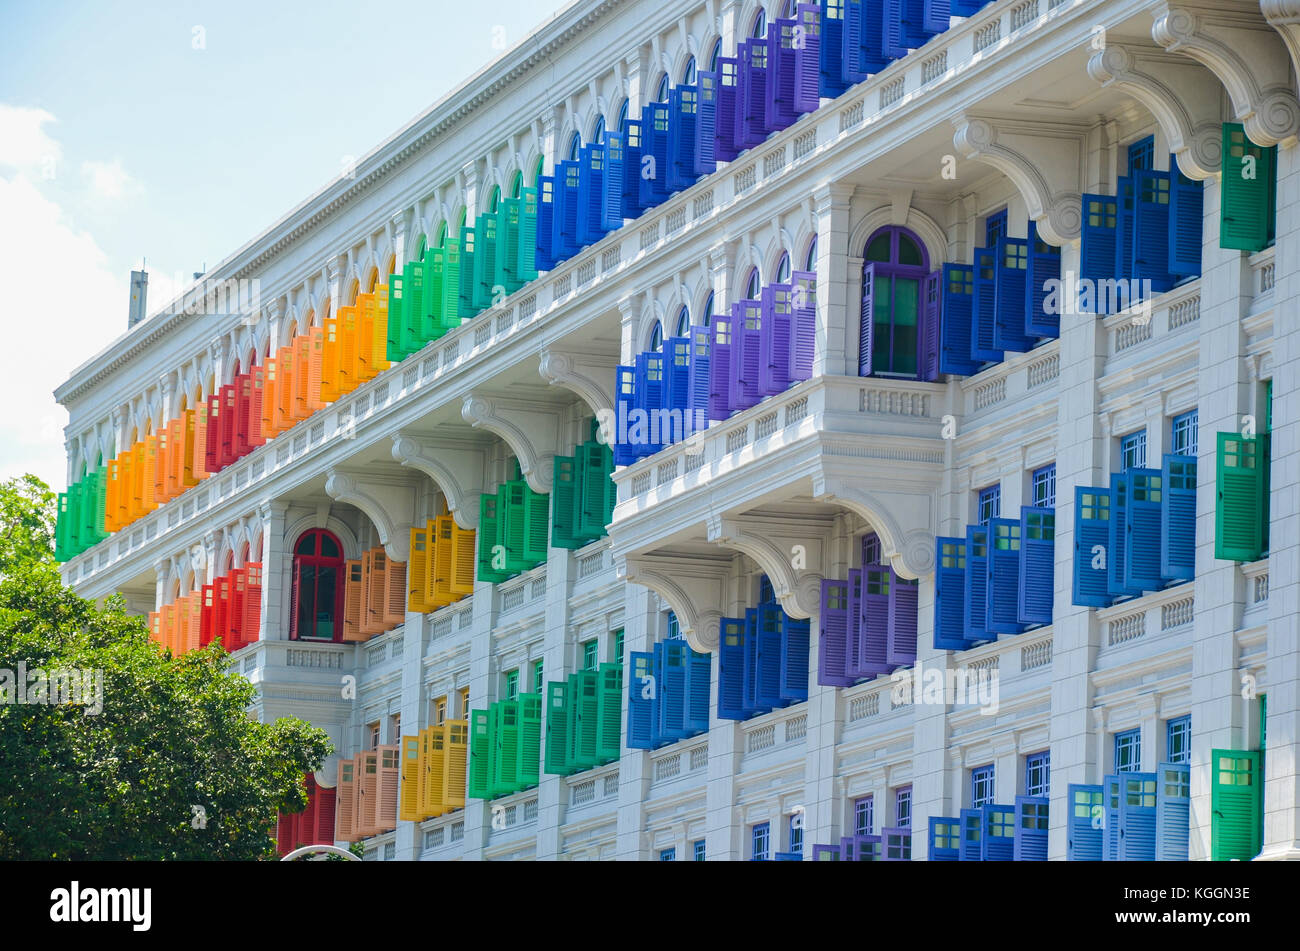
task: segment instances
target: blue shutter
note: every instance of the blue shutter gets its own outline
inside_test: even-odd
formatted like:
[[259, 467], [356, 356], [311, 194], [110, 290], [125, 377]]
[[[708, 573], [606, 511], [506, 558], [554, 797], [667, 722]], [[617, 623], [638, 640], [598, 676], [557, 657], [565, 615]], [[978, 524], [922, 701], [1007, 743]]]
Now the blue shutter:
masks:
[[1004, 359], [1004, 352], [995, 345], [997, 317], [997, 249], [976, 249], [973, 280], [971, 352], [969, 356], [972, 360], [1000, 362]]
[[966, 614], [965, 635], [967, 642], [973, 644], [990, 638], [986, 620], [987, 602], [988, 530], [982, 526], [967, 526], [966, 538], [965, 605]]
[[884, 55], [884, 15], [883, 0], [844, 0], [844, 24], [842, 38], [843, 75], [848, 85], [858, 83], [884, 68], [890, 60]]
[[1140, 281], [1150, 280], [1152, 292], [1160, 293], [1173, 287], [1174, 280], [1169, 270], [1170, 248], [1169, 244], [1170, 228], [1171, 173], [1167, 171], [1137, 170], [1132, 175], [1135, 209], [1132, 277]]
[[710, 653], [698, 653], [692, 650], [687, 656], [686, 689], [686, 699], [687, 703], [685, 725], [687, 736], [692, 736], [709, 730], [709, 713], [711, 658]]
[[1023, 624], [1051, 624], [1053, 619], [1054, 581], [1054, 509], [1049, 507], [1026, 507], [1021, 508], [1020, 525], [1020, 554], [1018, 602], [1019, 606], [1018, 620]]
[[693, 415], [692, 419], [706, 425], [709, 418], [709, 406], [710, 384], [709, 374], [710, 360], [710, 331], [708, 327], [700, 326], [691, 326], [688, 341], [689, 351], [688, 378], [686, 405]]
[[[654, 748], [654, 722], [657, 717], [657, 710], [659, 685], [654, 677], [653, 654], [646, 652], [629, 652], [627, 747], [631, 749], [649, 750]], [[648, 692], [652, 695], [648, 697], [643, 694]]]
[[579, 186], [576, 238], [578, 246], [586, 246], [600, 241], [605, 235], [603, 202], [605, 193], [605, 148], [599, 144], [582, 146]]
[[1190, 800], [1190, 764], [1176, 764], [1162, 763], [1158, 768], [1155, 851], [1155, 861], [1187, 861], [1189, 852]]
[[1122, 797], [1122, 775], [1107, 775], [1103, 781], [1104, 832], [1102, 842], [1103, 850], [1102, 859], [1106, 861], [1118, 861], [1120, 856], [1120, 804]]
[[745, 644], [746, 640], [745, 620], [737, 618], [722, 618], [720, 623], [718, 717], [733, 720], [746, 720], [750, 715], [744, 703]]
[[536, 249], [534, 259], [534, 266], [537, 271], [548, 271], [554, 268], [556, 261], [554, 250], [553, 217], [554, 213], [554, 177], [543, 176], [539, 178], [540, 192], [538, 199], [536, 230]]
[[935, 576], [934, 615], [934, 646], [936, 650], [963, 650], [969, 646], [965, 638], [965, 596], [966, 550], [964, 538], [946, 537], [936, 537], [937, 562]]
[[[516, 269], [516, 276], [519, 281], [525, 283], [538, 277], [535, 262], [536, 246], [541, 229], [539, 221], [539, 200], [537, 188], [524, 188], [521, 192], [521, 201], [518, 254]], [[446, 320], [439, 312], [439, 320]]]
[[1005, 351], [1028, 352], [1036, 340], [1026, 335], [1028, 295], [1027, 281], [1029, 245], [1026, 239], [1003, 237], [996, 243], [994, 346]]
[[995, 804], [985, 804], [981, 809], [983, 824], [983, 836], [981, 844], [981, 861], [1011, 861], [1014, 857], [1016, 818], [1016, 810], [1014, 806]]
[[685, 190], [693, 185], [697, 179], [695, 168], [695, 143], [697, 134], [699, 93], [697, 85], [679, 85], [671, 89], [669, 97], [668, 157], [668, 187], [670, 192]]
[[860, 306], [859, 341], [859, 376], [870, 376], [872, 371], [874, 284], [875, 279], [873, 262], [869, 262], [864, 265]]
[[1067, 792], [1068, 815], [1067, 820], [1067, 859], [1071, 861], [1098, 861], [1102, 860], [1104, 827], [1103, 788], [1097, 785], [1069, 784]]
[[1124, 279], [1134, 278], [1135, 260], [1136, 201], [1132, 177], [1122, 176], [1117, 181], [1117, 195], [1116, 259], [1113, 268], [1114, 277]]
[[[1112, 280], [1116, 276], [1117, 232], [1117, 199], [1109, 196], [1084, 193], [1082, 197], [1081, 247], [1079, 277], [1080, 281], [1091, 281], [1095, 287], [1098, 282]], [[1092, 308], [1079, 306], [1086, 312], [1102, 315], [1105, 311], [1094, 294]]]
[[693, 160], [692, 174], [697, 178], [704, 175], [712, 174], [716, 169], [716, 129], [718, 116], [719, 76], [717, 72], [706, 71], [698, 73], [698, 110], [694, 127]]
[[663, 448], [662, 443], [656, 436], [662, 437], [662, 433], [656, 433], [655, 421], [662, 418], [662, 413], [655, 412], [664, 409], [664, 362], [662, 353], [642, 352], [636, 356], [636, 385], [637, 407], [646, 413], [647, 436], [645, 445], [639, 448], [639, 454], [643, 456], [654, 454]]
[[825, 686], [851, 686], [856, 680], [847, 673], [847, 643], [849, 635], [848, 586], [844, 580], [824, 579], [821, 583], [821, 593], [819, 618], [818, 661], [818, 684]]
[[563, 161], [558, 163], [556, 179], [555, 214], [553, 223], [554, 247], [558, 260], [564, 260], [576, 254], [583, 246], [578, 237], [578, 221], [581, 204], [580, 186], [582, 177], [580, 162]]
[[891, 595], [895, 582], [892, 569], [881, 565], [870, 565], [862, 568], [862, 586], [856, 671], [850, 671], [866, 677], [891, 672], [894, 666], [888, 662], [889, 646], [889, 612]]
[[923, 11], [923, 27], [928, 33], [937, 34], [945, 32], [949, 28], [950, 18], [950, 7], [949, 0], [924, 0]]
[[910, 51], [904, 32], [903, 0], [868, 0], [864, 5], [869, 11], [872, 6], [879, 8], [883, 17], [883, 44], [881, 50], [884, 56], [890, 59], [904, 58]]
[[621, 228], [624, 222], [623, 203], [623, 188], [626, 162], [625, 137], [623, 133], [606, 130], [603, 143], [604, 157], [604, 170], [601, 212], [602, 226], [607, 232]]
[[1182, 277], [1199, 276], [1201, 272], [1204, 183], [1186, 179], [1173, 171], [1171, 163], [1171, 176], [1168, 248], [1168, 270], [1171, 275]]
[[1018, 619], [1019, 580], [1021, 537], [1021, 522], [1015, 519], [995, 518], [988, 523], [988, 533], [986, 629], [990, 634], [1019, 634], [1023, 629]]
[[[760, 629], [758, 608], [745, 609], [745, 636], [744, 654], [745, 658], [744, 679], [744, 698], [745, 708], [748, 716], [767, 712], [770, 708], [758, 699], [760, 694], [760, 680], [762, 676], [759, 643]], [[779, 659], [775, 679], [779, 684]]]
[[1167, 454], [1163, 458], [1161, 477], [1164, 496], [1161, 511], [1160, 533], [1163, 543], [1160, 550], [1160, 577], [1167, 581], [1192, 581], [1195, 573], [1195, 549], [1197, 462], [1196, 457]]
[[[1108, 587], [1109, 566], [1111, 555], [1110, 540], [1111, 498], [1110, 491], [1106, 488], [1079, 486], [1075, 488], [1075, 519], [1073, 563], [1073, 604], [1079, 606], [1104, 607], [1111, 603]], [[1100, 547], [1100, 554], [1104, 559], [1104, 567], [1093, 569], [1094, 549]]]
[[1032, 220], [1029, 224], [1028, 247], [1029, 251], [1026, 294], [1025, 332], [1027, 336], [1049, 337], [1054, 338], [1059, 336], [1061, 293], [1056, 294], [1056, 305], [1051, 313], [1047, 312], [1049, 291], [1045, 289], [1048, 281], [1056, 281], [1059, 289], [1061, 276], [1061, 260], [1060, 249], [1046, 243], [1038, 236], [1036, 224]]
[[844, 4], [836, 1], [835, 11], [830, 10], [828, 0], [819, 0], [819, 10], [821, 31], [819, 57], [819, 90], [821, 98], [836, 98], [844, 92], [852, 82], [845, 78], [847, 59], [844, 48], [846, 27], [844, 16]]
[[1126, 472], [1128, 494], [1125, 514], [1126, 528], [1125, 557], [1123, 569], [1125, 588], [1135, 591], [1153, 591], [1162, 587], [1161, 566], [1163, 545], [1161, 527], [1165, 508], [1162, 469], [1131, 469]]
[[627, 441], [627, 429], [631, 412], [636, 408], [636, 368], [621, 365], [616, 367], [616, 389], [615, 393], [616, 425], [612, 444], [615, 464], [621, 466], [630, 465], [638, 458], [635, 447]]
[[796, 35], [801, 36], [801, 45], [795, 52], [795, 109], [798, 114], [805, 114], [816, 110], [820, 106], [821, 31], [821, 20], [816, 2], [797, 5], [796, 11]]
[[640, 204], [647, 209], [656, 206], [668, 198], [671, 192], [668, 179], [670, 172], [668, 146], [670, 112], [668, 103], [649, 103], [642, 109], [642, 156], [653, 155], [653, 174], [647, 175], [647, 168], [643, 165], [640, 181]]
[[810, 623], [807, 619], [795, 620], [781, 611], [781, 633], [780, 696], [784, 701], [793, 702], [806, 701], [808, 697], [810, 634]]
[[[677, 411], [683, 421], [683, 430], [690, 398], [690, 339], [686, 337], [669, 337], [664, 340], [663, 349], [665, 384], [665, 395], [664, 404], [667, 409]], [[662, 440], [665, 444], [676, 439], [671, 438], [676, 433], [666, 433]], [[685, 438], [689, 433], [684, 431], [680, 437]]]
[[972, 358], [973, 283], [974, 271], [972, 266], [944, 263], [941, 283], [940, 352], [939, 372], [957, 375], [972, 375], [980, 370], [981, 362]]
[[1015, 830], [1013, 859], [1017, 861], [1046, 861], [1048, 856], [1048, 816], [1049, 798], [1043, 797], [1017, 796], [1015, 800]]
[[916, 660], [919, 583], [915, 580], [904, 580], [890, 569], [890, 588], [889, 597], [886, 662], [898, 666], [914, 664]]
[[929, 822], [929, 861], [958, 861], [960, 854], [960, 819], [946, 817], [930, 817]]
[[659, 682], [660, 700], [658, 707], [659, 718], [659, 735], [664, 741], [673, 742], [682, 739], [687, 735], [685, 723], [687, 705], [686, 686], [688, 645], [682, 640], [668, 640], [655, 645], [656, 650], [661, 652], [662, 675]]
[[1125, 568], [1128, 558], [1128, 512], [1131, 487], [1128, 473], [1111, 473], [1111, 502], [1108, 556], [1108, 591], [1113, 597], [1142, 594], [1142, 589], [1129, 587], [1124, 581]]
[[982, 810], [978, 809], [960, 809], [960, 827], [961, 833], [959, 849], [960, 861], [980, 861], [982, 854], [983, 822]]
[[623, 170], [621, 187], [622, 197], [622, 213], [625, 220], [639, 217], [647, 206], [642, 203], [640, 196], [642, 165], [644, 153], [642, 124], [640, 120], [628, 118], [623, 131], [624, 140], [623, 147]]
[[783, 697], [781, 687], [784, 662], [783, 641], [783, 624], [784, 612], [777, 604], [764, 604], [756, 609], [757, 638], [755, 648], [755, 702], [759, 707], [778, 708], [788, 704]]
[[940, 29], [929, 29], [927, 15], [930, 4], [929, 0], [902, 0], [902, 29], [904, 45], [912, 49], [918, 49], [925, 45], [934, 34], [944, 32], [947, 28], [946, 16], [943, 25]]
[[1156, 857], [1157, 817], [1157, 773], [1124, 773], [1120, 790], [1120, 817], [1119, 860], [1128, 861], [1154, 861]]

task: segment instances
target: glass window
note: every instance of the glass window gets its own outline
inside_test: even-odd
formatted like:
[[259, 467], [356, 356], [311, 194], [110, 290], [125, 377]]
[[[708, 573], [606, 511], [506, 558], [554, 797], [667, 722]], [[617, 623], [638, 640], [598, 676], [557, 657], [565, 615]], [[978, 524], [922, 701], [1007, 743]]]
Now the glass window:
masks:
[[582, 643], [582, 662], [584, 670], [596, 670], [599, 661], [598, 654], [598, 641], [593, 639]]
[[666, 625], [666, 639], [681, 639], [680, 625], [676, 613], [670, 610], [667, 614]]
[[709, 71], [716, 72], [722, 48], [722, 40], [719, 38], [714, 41], [709, 59]]
[[994, 782], [995, 772], [993, 763], [971, 769], [971, 808], [977, 808], [994, 802]]
[[684, 85], [695, 85], [697, 78], [697, 68], [696, 61], [694, 56], [689, 56], [683, 72], [683, 79], [682, 81]]
[[1144, 429], [1122, 436], [1120, 442], [1121, 466], [1123, 470], [1146, 467], [1146, 433]]
[[[342, 626], [345, 562], [341, 556], [342, 546], [333, 535], [317, 528], [304, 534], [294, 547], [292, 585], [296, 610], [291, 620], [291, 639], [341, 641]], [[358, 560], [349, 568], [360, 574], [361, 564]]]
[[864, 253], [863, 306], [870, 300], [871, 324], [870, 372], [875, 375], [916, 376], [918, 368], [918, 333], [921, 283], [928, 275], [928, 261], [919, 241], [903, 228], [885, 227], [874, 233], [868, 240]]
[[693, 856], [695, 861], [705, 861], [705, 840], [696, 840], [693, 844]]
[[777, 265], [776, 278], [776, 283], [780, 284], [784, 284], [789, 282], [791, 274], [791, 265], [789, 253], [784, 251]]
[[683, 305], [679, 310], [675, 328], [675, 336], [682, 337], [688, 336], [690, 324], [690, 315], [688, 307]]
[[998, 240], [1007, 236], [1007, 210], [1004, 209], [986, 218], [986, 248], [994, 248]]
[[399, 743], [401, 735], [401, 714], [395, 714], [390, 717], [390, 743]]
[[368, 726], [367, 731], [367, 749], [372, 751], [376, 750], [380, 744], [380, 723], [377, 721]]
[[1049, 795], [1050, 784], [1050, 754], [1049, 751], [1026, 755], [1025, 784], [1025, 795], [1030, 796], [1036, 796], [1045, 797]]
[[816, 272], [817, 250], [817, 238], [815, 235], [811, 240], [805, 260], [805, 271]]
[[598, 116], [595, 123], [590, 141], [597, 145], [602, 143], [605, 130], [605, 121], [603, 116]]
[[469, 687], [459, 689], [459, 719], [469, 720]]
[[663, 331], [660, 323], [657, 320], [651, 332], [649, 350], [656, 351], [662, 349], [663, 339]]
[[442, 725], [447, 720], [447, 698], [445, 695], [436, 699], [433, 704], [433, 726]]
[[753, 268], [750, 272], [746, 284], [746, 291], [745, 295], [746, 299], [758, 299], [760, 292], [760, 276], [757, 268]]
[[618, 664], [622, 665], [624, 658], [624, 629], [618, 629], [613, 634], [614, 645], [613, 656], [613, 661]]
[[666, 72], [661, 77], [657, 86], [655, 102], [663, 103], [667, 102], [669, 95], [669, 78]]
[[665, 848], [659, 851], [659, 861], [674, 861], [676, 858], [676, 852], [675, 847]]
[[1148, 136], [1128, 146], [1128, 169], [1130, 175], [1137, 170], [1153, 170], [1154, 142], [1153, 136]]
[[702, 316], [702, 326], [709, 327], [715, 303], [715, 294], [711, 291], [707, 298]]
[[1056, 468], [1054, 463], [1032, 471], [1031, 479], [1031, 496], [1033, 505], [1039, 507], [1054, 507], [1056, 491]]
[[897, 789], [895, 795], [895, 825], [899, 827], [910, 828], [912, 787], [908, 785]]
[[874, 800], [872, 794], [854, 799], [854, 826], [856, 835], [869, 835], [873, 833], [874, 821]]
[[977, 522], [982, 525], [987, 525], [992, 518], [1000, 517], [1000, 483], [979, 490], [977, 505]]
[[581, 144], [581, 136], [576, 131], [571, 136], [566, 156], [569, 161], [576, 161], [579, 159]]
[[775, 599], [773, 586], [768, 576], [764, 574], [760, 576], [758, 602], [761, 604], [773, 603]]
[[1166, 762], [1177, 764], [1190, 763], [1191, 724], [1189, 715], [1169, 720], [1166, 725]]
[[629, 101], [625, 99], [620, 108], [618, 118], [618, 129], [621, 133], [626, 130], [626, 125], [628, 118]]
[[523, 176], [521, 172], [516, 171], [512, 179], [511, 188], [511, 197], [516, 199], [521, 197], [523, 182]]
[[1198, 410], [1194, 410], [1174, 417], [1171, 424], [1171, 453], [1179, 455], [1196, 456], [1198, 452]]
[[505, 683], [504, 694], [507, 701], [517, 700], [519, 692], [519, 669], [508, 671], [505, 675]]
[[539, 694], [543, 693], [544, 683], [544, 662], [541, 658], [533, 662], [532, 692]]
[[755, 860], [769, 860], [770, 830], [770, 824], [765, 822], [754, 825], [751, 830], [751, 858]]
[[1115, 734], [1114, 769], [1114, 773], [1134, 772], [1140, 770], [1140, 730], [1136, 729]]
[[788, 851], [794, 853], [802, 854], [803, 848], [803, 838], [802, 817], [802, 813], [797, 813], [790, 816], [788, 822]]
[[765, 10], [760, 8], [755, 17], [750, 33], [750, 38], [763, 38], [766, 34], [766, 27], [767, 23]]

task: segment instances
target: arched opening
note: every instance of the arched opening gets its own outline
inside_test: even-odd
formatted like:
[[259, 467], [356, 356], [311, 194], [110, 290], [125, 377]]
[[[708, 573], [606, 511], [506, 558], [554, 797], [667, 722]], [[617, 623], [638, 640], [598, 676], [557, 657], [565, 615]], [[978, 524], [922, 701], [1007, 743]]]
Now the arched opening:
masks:
[[523, 177], [522, 172], [516, 171], [512, 178], [510, 190], [510, 198], [517, 199], [521, 197], [523, 185]]
[[750, 33], [750, 38], [762, 38], [766, 36], [767, 23], [765, 10], [760, 8], [756, 14]]
[[694, 85], [697, 79], [697, 66], [695, 56], [690, 56], [687, 61], [683, 70], [682, 81], [683, 85]]
[[863, 296], [861, 312], [865, 315], [862, 322], [859, 359], [861, 375], [916, 377], [919, 365], [921, 290], [929, 271], [928, 257], [923, 244], [916, 235], [901, 226], [887, 226], [877, 230], [868, 239], [864, 252]]
[[540, 188], [540, 179], [543, 177], [545, 161], [544, 156], [539, 156], [535, 165], [532, 184], [533, 188]]
[[445, 221], [440, 224], [436, 246], [443, 249], [445, 247], [448, 235], [448, 226]]
[[660, 322], [656, 321], [651, 331], [648, 350], [653, 351], [658, 351], [662, 349], [663, 339], [663, 330]]
[[675, 326], [674, 335], [678, 337], [685, 337], [689, 334], [690, 320], [690, 315], [689, 308], [684, 304], [679, 310]]
[[603, 115], [599, 115], [594, 124], [590, 141], [594, 144], [598, 145], [602, 143], [604, 134], [606, 127], [605, 120]]
[[715, 294], [711, 290], [707, 297], [701, 318], [702, 326], [706, 327], [710, 326], [715, 303]]
[[302, 534], [294, 547], [291, 598], [290, 638], [296, 640], [341, 641], [345, 564], [342, 547], [336, 536], [326, 530], [313, 529]]
[[366, 293], [374, 293], [376, 287], [379, 279], [379, 271], [377, 267], [372, 267], [369, 272], [365, 283]]
[[626, 131], [626, 126], [628, 119], [629, 101], [625, 98], [620, 108], [618, 116], [618, 130], [622, 132]]
[[[485, 213], [491, 214], [496, 212], [500, 201], [501, 193], [500, 187], [494, 185], [488, 195], [484, 210]], [[423, 257], [423, 239], [421, 239], [421, 243], [419, 255]]]
[[576, 162], [578, 160], [582, 143], [580, 134], [576, 131], [570, 136], [569, 145], [566, 154], [567, 160]]
[[746, 282], [745, 299], [758, 299], [760, 292], [760, 274], [758, 268], [751, 268]]
[[783, 252], [778, 262], [776, 270], [776, 284], [785, 284], [789, 282], [791, 275], [791, 264], [789, 252]]
[[670, 81], [666, 72], [661, 75], [656, 88], [655, 102], [667, 102], [669, 93], [669, 87]]
[[714, 41], [709, 58], [709, 63], [708, 67], [710, 72], [716, 72], [718, 68], [718, 61], [721, 55], [722, 45], [722, 40], [719, 38]]
[[805, 257], [805, 270], [812, 272], [816, 272], [817, 248], [817, 237], [815, 234], [810, 241], [807, 253]]
[[383, 272], [386, 275], [393, 275], [396, 271], [397, 262], [395, 254], [389, 256]]

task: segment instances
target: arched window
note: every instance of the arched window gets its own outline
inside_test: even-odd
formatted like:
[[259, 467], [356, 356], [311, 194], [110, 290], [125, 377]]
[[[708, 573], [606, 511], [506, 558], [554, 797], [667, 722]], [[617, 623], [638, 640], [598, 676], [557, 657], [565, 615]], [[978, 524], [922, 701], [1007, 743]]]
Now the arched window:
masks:
[[439, 226], [438, 238], [436, 246], [443, 249], [445, 247], [448, 235], [448, 226], [445, 221]]
[[499, 186], [493, 186], [488, 196], [484, 211], [488, 214], [494, 213], [498, 209], [501, 192]]
[[523, 177], [522, 172], [516, 171], [512, 179], [511, 188], [511, 198], [520, 198], [523, 185]]
[[709, 58], [709, 71], [714, 72], [718, 69], [718, 61], [721, 55], [722, 43], [721, 37], [714, 41]]
[[661, 77], [657, 86], [656, 96], [654, 101], [663, 103], [668, 101], [669, 91], [669, 78], [666, 72]]
[[593, 130], [592, 136], [590, 141], [594, 144], [598, 145], [602, 143], [603, 138], [606, 127], [604, 116], [602, 115], [597, 117]]
[[685, 337], [689, 335], [690, 321], [690, 315], [688, 307], [684, 305], [679, 309], [674, 334], [678, 337]]
[[566, 156], [569, 161], [576, 161], [578, 160], [582, 143], [580, 133], [574, 132], [571, 136]]
[[788, 252], [783, 252], [776, 269], [776, 284], [784, 284], [789, 282], [791, 274], [791, 266], [790, 257]]
[[715, 299], [715, 294], [711, 291], [708, 296], [705, 305], [701, 319], [703, 326], [708, 327], [711, 323], [711, 317], [714, 309]]
[[626, 125], [628, 118], [629, 101], [625, 99], [620, 108], [618, 118], [618, 129], [621, 133], [626, 130]]
[[758, 299], [760, 292], [760, 275], [757, 268], [752, 268], [747, 279], [745, 295], [746, 299]]
[[532, 187], [540, 189], [540, 180], [544, 173], [544, 169], [545, 161], [544, 156], [539, 156], [535, 165]]
[[697, 66], [695, 56], [690, 56], [683, 71], [683, 77], [682, 81], [684, 85], [691, 85], [695, 84], [697, 77]]
[[762, 38], [766, 36], [766, 31], [767, 23], [765, 10], [760, 8], [756, 15], [750, 34], [750, 38]]
[[885, 375], [917, 377], [919, 364], [921, 294], [924, 282], [929, 273], [928, 258], [923, 245], [911, 232], [899, 227], [889, 226], [878, 230], [868, 239], [864, 253], [863, 298], [859, 364], [860, 375]]
[[661, 323], [656, 321], [652, 330], [648, 349], [651, 351], [658, 351], [662, 349], [663, 339], [663, 332]]
[[291, 604], [291, 640], [341, 641], [342, 627], [345, 564], [342, 546], [333, 534], [325, 530], [313, 529], [303, 534], [294, 547]]
[[817, 236], [814, 235], [811, 240], [809, 246], [805, 261], [805, 270], [812, 272], [816, 272], [817, 250]]

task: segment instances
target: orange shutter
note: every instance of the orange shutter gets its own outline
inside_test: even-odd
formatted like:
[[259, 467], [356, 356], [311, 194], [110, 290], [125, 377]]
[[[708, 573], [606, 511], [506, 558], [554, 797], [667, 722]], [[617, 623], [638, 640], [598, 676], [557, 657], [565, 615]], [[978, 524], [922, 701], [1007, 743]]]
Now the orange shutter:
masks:
[[356, 303], [358, 333], [357, 342], [358, 376], [364, 380], [372, 379], [378, 372], [374, 356], [373, 341], [373, 331], [375, 311], [373, 294], [359, 294]]
[[386, 597], [385, 579], [387, 559], [381, 547], [363, 553], [364, 597], [362, 608], [361, 627], [362, 634], [371, 635], [382, 633], [385, 629], [383, 620]]
[[442, 805], [447, 810], [465, 807], [466, 771], [468, 750], [468, 719], [446, 721], [446, 754], [443, 784]]
[[401, 758], [400, 805], [399, 818], [403, 821], [418, 821], [421, 817], [421, 792], [424, 765], [421, 746], [422, 736], [402, 736], [401, 741]]
[[358, 792], [356, 832], [360, 835], [366, 837], [377, 833], [378, 768], [377, 751], [359, 753], [358, 758], [359, 787]]
[[344, 395], [339, 384], [339, 356], [338, 317], [325, 318], [322, 339], [321, 374], [321, 398], [323, 403], [332, 403]]
[[388, 286], [380, 284], [376, 286], [372, 295], [375, 302], [375, 314], [372, 331], [372, 351], [376, 368], [381, 371], [389, 369], [392, 365], [386, 358], [387, 351], [388, 303]]
[[164, 476], [164, 494], [168, 500], [176, 498], [183, 490], [183, 466], [185, 451], [185, 422], [183, 416], [174, 419], [168, 424], [167, 431], [168, 453]]
[[135, 486], [135, 479], [134, 475], [136, 454], [134, 445], [121, 454], [120, 459], [119, 479], [120, 483], [119, 490], [118, 529], [124, 528], [132, 522], [138, 509], [134, 500]]
[[194, 417], [193, 430], [194, 434], [191, 458], [191, 469], [196, 481], [206, 479], [209, 475], [206, 465], [206, 454], [208, 415], [206, 408], [197, 408], [190, 411]]
[[385, 745], [378, 748], [379, 758], [377, 820], [379, 831], [389, 831], [396, 827], [397, 818], [398, 790], [400, 779], [400, 745]]
[[308, 404], [309, 374], [309, 352], [310, 338], [305, 335], [297, 335], [293, 341], [293, 400], [291, 406], [291, 412], [295, 420], [305, 420], [312, 413]]
[[310, 412], [320, 411], [326, 404], [322, 397], [323, 350], [324, 333], [321, 327], [312, 327], [307, 339], [308, 353], [306, 371], [307, 382], [306, 389], [307, 407]]
[[294, 380], [293, 349], [290, 345], [278, 350], [276, 364], [278, 377], [277, 382], [277, 396], [274, 414], [274, 427], [277, 433], [282, 433], [293, 425], [294, 421], [292, 413]]
[[277, 376], [278, 359], [274, 356], [270, 356], [264, 363], [264, 390], [262, 408], [261, 432], [266, 440], [278, 435], [279, 431], [276, 425], [276, 409], [279, 403]]
[[405, 619], [407, 584], [407, 564], [389, 561], [386, 582], [386, 591], [384, 622], [390, 629], [404, 623]]
[[263, 434], [263, 424], [266, 376], [265, 367], [259, 366], [252, 370], [245, 385], [249, 393], [247, 404], [248, 419], [245, 426], [248, 444], [251, 449], [265, 444], [266, 438]]
[[339, 764], [339, 773], [336, 806], [336, 822], [335, 835], [339, 841], [352, 842], [355, 838], [355, 809], [357, 800], [355, 778], [356, 763], [352, 760], [341, 760]]
[[150, 639], [161, 646], [164, 646], [161, 623], [162, 619], [161, 611], [154, 611], [149, 613], [148, 618], [148, 626]]
[[109, 460], [106, 487], [105, 522], [105, 532], [112, 533], [117, 531], [119, 526], [119, 518], [118, 514], [120, 486], [119, 479], [121, 463], [117, 458]]
[[338, 312], [339, 328], [340, 389], [342, 393], [348, 393], [355, 389], [362, 381], [358, 375], [357, 352], [357, 316], [355, 307], [341, 307]]
[[175, 603], [164, 606], [161, 610], [161, 643], [175, 655], [180, 653], [176, 645], [177, 619], [177, 609]]
[[343, 641], [348, 642], [364, 641], [366, 637], [362, 634], [360, 622], [364, 592], [363, 560], [348, 560], [345, 566], [346, 572], [344, 610]]
[[139, 489], [140, 511], [141, 516], [151, 512], [157, 507], [153, 497], [157, 459], [157, 437], [152, 435], [147, 437], [141, 445], [141, 470], [139, 474]]
[[152, 483], [152, 487], [146, 485], [146, 492], [150, 493], [156, 505], [167, 502], [166, 487], [166, 476], [170, 459], [168, 449], [168, 441], [169, 431], [167, 425], [159, 428], [155, 441], [155, 457]]

